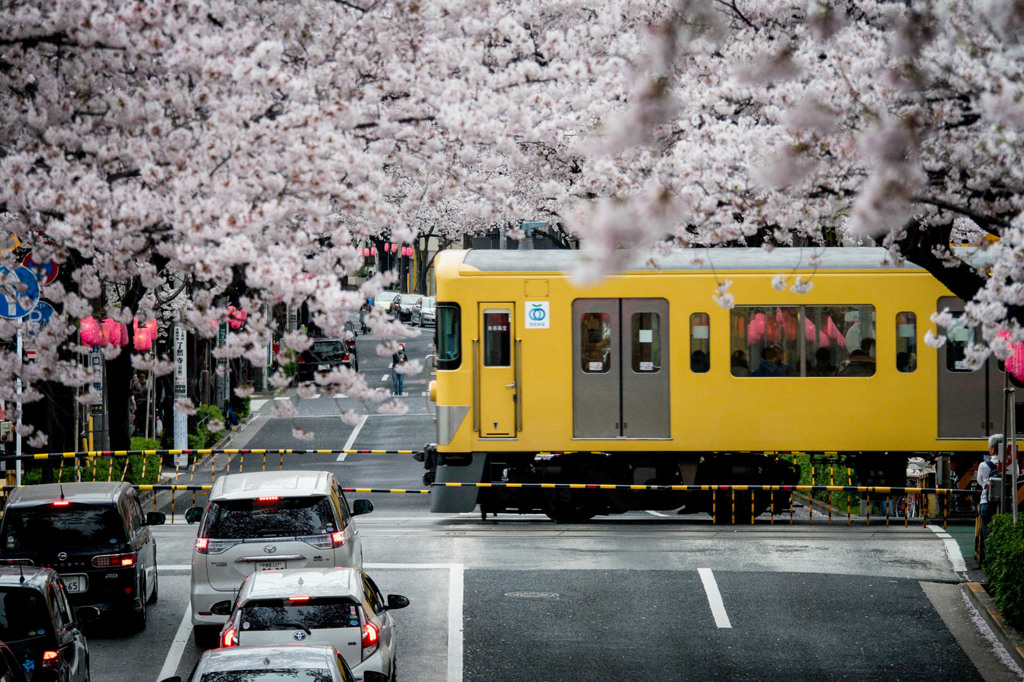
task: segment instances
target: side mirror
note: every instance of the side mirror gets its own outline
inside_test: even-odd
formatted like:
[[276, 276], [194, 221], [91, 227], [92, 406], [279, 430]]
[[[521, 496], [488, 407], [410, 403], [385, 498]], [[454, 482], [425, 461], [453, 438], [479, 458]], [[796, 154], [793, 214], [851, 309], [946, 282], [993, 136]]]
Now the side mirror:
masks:
[[228, 600], [222, 600], [213, 604], [210, 609], [211, 613], [215, 615], [226, 616], [230, 614], [232, 610], [232, 601]]
[[373, 503], [367, 499], [358, 499], [354, 501], [352, 512], [352, 516], [356, 516], [370, 513], [374, 510]]
[[410, 600], [405, 596], [394, 594], [389, 594], [387, 597], [387, 610], [395, 610], [405, 608], [410, 605]]
[[164, 525], [166, 521], [166, 517], [164, 513], [156, 511], [152, 511], [147, 513], [146, 518], [146, 525]]
[[201, 519], [204, 511], [202, 507], [194, 506], [185, 511], [185, 518], [188, 524], [198, 523]]
[[86, 624], [94, 622], [100, 619], [101, 613], [97, 607], [91, 606], [83, 606], [75, 608], [75, 615], [81, 624]]

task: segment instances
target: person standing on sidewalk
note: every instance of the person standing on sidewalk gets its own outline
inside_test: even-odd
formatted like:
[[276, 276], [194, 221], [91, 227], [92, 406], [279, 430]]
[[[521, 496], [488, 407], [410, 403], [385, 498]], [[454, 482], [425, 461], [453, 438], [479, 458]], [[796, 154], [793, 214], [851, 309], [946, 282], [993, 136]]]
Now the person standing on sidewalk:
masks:
[[988, 455], [979, 465], [976, 480], [981, 489], [979, 508], [981, 526], [982, 558], [984, 554], [984, 545], [988, 532], [988, 526], [995, 512], [995, 505], [990, 493], [992, 476], [998, 476], [998, 450], [1004, 439], [1003, 434], [993, 434], [989, 439]]

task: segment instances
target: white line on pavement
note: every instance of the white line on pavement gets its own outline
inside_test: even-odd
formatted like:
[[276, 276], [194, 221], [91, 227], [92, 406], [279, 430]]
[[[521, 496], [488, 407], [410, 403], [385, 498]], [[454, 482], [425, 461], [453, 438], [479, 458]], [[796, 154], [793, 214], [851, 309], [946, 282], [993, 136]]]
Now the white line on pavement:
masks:
[[174, 637], [172, 644], [168, 652], [163, 666], [157, 679], [162, 680], [174, 675], [176, 673], [183, 652], [192, 630], [191, 617], [191, 607], [189, 603], [186, 607], [183, 617]]
[[943, 542], [949, 559], [952, 565], [952, 569], [957, 572], [963, 572], [967, 570], [965, 561], [959, 546], [955, 539], [943, 529], [936, 526], [928, 526]]
[[250, 413], [255, 413], [259, 411], [259, 409], [269, 401], [265, 399], [251, 399], [250, 406]]
[[381, 379], [382, 381], [386, 381], [389, 379], [389, 375], [383, 375]]
[[731, 629], [731, 624], [727, 614], [716, 582], [713, 573], [710, 568], [699, 568], [698, 571], [704, 586], [712, 613], [714, 617], [717, 627], [723, 629], [727, 628]]
[[449, 605], [448, 662], [447, 682], [463, 682], [463, 641], [464, 625], [463, 621], [464, 583], [464, 564], [451, 564], [450, 573]]
[[[350, 450], [367, 418], [367, 415], [363, 414], [361, 417], [359, 422], [353, 430], [350, 436], [342, 449], [345, 450]], [[338, 455], [336, 462], [337, 461], [344, 462], [347, 456], [346, 452]]]
[[288, 401], [291, 399], [290, 396], [278, 396], [273, 399], [276, 401]]
[[665, 514], [657, 511], [651, 510], [644, 510], [649, 514], [659, 517], [667, 517], [669, 516]]
[[164, 572], [191, 571], [191, 564], [180, 564], [170, 565], [165, 564], [161, 565], [158, 565], [158, 573]]

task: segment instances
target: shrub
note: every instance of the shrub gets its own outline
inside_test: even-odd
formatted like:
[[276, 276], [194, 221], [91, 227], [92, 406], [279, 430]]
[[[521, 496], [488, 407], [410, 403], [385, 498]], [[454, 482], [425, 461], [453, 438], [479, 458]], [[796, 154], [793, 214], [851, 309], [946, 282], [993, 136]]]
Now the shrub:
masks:
[[239, 408], [236, 412], [236, 415], [239, 420], [243, 420], [248, 417], [251, 411], [251, 397], [246, 397], [241, 399], [241, 404]]
[[[157, 455], [133, 455], [126, 457], [104, 457], [80, 458], [77, 477], [74, 460], [69, 458], [53, 462], [53, 482], [72, 482], [79, 480], [84, 482], [101, 481], [118, 481], [123, 480], [136, 485], [154, 483], [158, 481], [161, 471], [161, 457]], [[144, 438], [131, 438], [130, 450], [156, 450], [159, 446], [158, 441]], [[23, 477], [23, 485], [41, 484], [43, 476], [43, 466], [27, 469]]]
[[989, 525], [989, 530], [984, 553], [985, 557], [983, 567], [988, 578], [987, 589], [1001, 609], [1003, 617], [1010, 625], [1019, 630], [1024, 629], [1024, 582], [1019, 577], [1024, 574], [1024, 527], [1020, 524], [1014, 525], [1010, 514], [1001, 514], [994, 517]]

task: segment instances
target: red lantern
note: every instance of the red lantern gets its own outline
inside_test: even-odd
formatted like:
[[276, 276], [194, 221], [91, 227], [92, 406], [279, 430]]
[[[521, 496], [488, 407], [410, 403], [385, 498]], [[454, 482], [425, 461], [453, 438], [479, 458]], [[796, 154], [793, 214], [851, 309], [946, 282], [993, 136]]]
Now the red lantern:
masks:
[[247, 317], [247, 313], [244, 309], [236, 308], [230, 305], [227, 308], [227, 313], [228, 323], [231, 329], [236, 331], [243, 326]]
[[90, 316], [81, 320], [80, 327], [80, 334], [81, 342], [85, 345], [93, 347], [106, 345], [106, 341], [103, 337], [102, 333], [102, 329], [98, 321], [94, 317]]
[[134, 340], [133, 344], [136, 351], [146, 351], [150, 350], [157, 337], [157, 323], [155, 319], [151, 320], [140, 327], [137, 319], [133, 320], [134, 334]]
[[370, 251], [371, 255], [375, 257], [377, 254], [377, 250], [375, 246], [374, 246], [370, 248]]
[[363, 252], [364, 257], [368, 258], [370, 255], [370, 250], [368, 247], [364, 247]]

